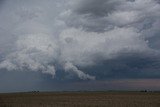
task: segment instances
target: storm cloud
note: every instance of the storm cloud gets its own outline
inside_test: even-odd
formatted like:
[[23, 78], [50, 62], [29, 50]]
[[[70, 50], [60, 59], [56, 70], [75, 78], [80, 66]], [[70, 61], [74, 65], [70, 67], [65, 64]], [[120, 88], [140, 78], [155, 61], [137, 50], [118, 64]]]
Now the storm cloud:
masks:
[[0, 70], [4, 72], [15, 71], [13, 72], [22, 71], [29, 72], [33, 71], [51, 75], [54, 80], [73, 80], [77, 78], [80, 80], [102, 80], [118, 78], [160, 78], [160, 47], [160, 36], [160, 5], [158, 0], [84, 0], [43, 0], [7, 0], [4, 2], [0, 2]]

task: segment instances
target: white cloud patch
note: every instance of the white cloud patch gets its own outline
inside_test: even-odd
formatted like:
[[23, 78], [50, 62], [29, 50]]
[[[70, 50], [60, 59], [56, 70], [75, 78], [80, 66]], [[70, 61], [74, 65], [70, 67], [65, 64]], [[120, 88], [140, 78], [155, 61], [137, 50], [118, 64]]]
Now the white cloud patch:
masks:
[[64, 66], [65, 71], [68, 72], [73, 73], [77, 75], [78, 75], [79, 78], [84, 80], [88, 79], [93, 80], [96, 78], [93, 76], [89, 76], [91, 75], [86, 74], [82, 71], [80, 70], [75, 66], [71, 63], [70, 62], [66, 62]]
[[[62, 32], [60, 36], [61, 50], [61, 59], [64, 60], [69, 61], [79, 66], [83, 66], [92, 65], [96, 64], [96, 60], [104, 60], [113, 58], [120, 54], [122, 52], [144, 52], [148, 50], [147, 43], [141, 36], [134, 28], [116, 28], [112, 30], [104, 33], [86, 32], [79, 29], [69, 29]], [[97, 59], [97, 58], [101, 58], [102, 59]], [[124, 33], [125, 31], [125, 35]]]
[[[6, 69], [10, 71], [18, 70], [19, 71], [41, 71], [39, 72], [50, 74], [54, 77], [58, 71], [56, 69], [56, 65], [61, 66], [63, 70], [67, 72], [72, 73], [81, 79], [86, 80], [88, 79], [93, 80], [97, 77], [90, 75], [85, 71], [81, 71], [80, 68], [83, 67], [92, 66], [96, 65], [98, 61], [102, 61], [115, 58], [124, 53], [146, 53], [152, 51], [147, 42], [148, 37], [152, 37], [155, 36], [148, 33], [149, 32], [153, 32], [152, 34], [159, 32], [156, 28], [159, 26], [160, 10], [160, 5], [154, 0], [137, 0], [133, 1], [129, 0], [102, 0], [98, 1], [94, 0], [88, 0], [87, 2], [84, 0], [80, 0], [76, 3], [72, 0], [68, 2], [64, 0], [60, 1], [39, 1], [35, 0], [34, 2], [29, 1], [27, 2], [23, 0], [21, 2], [17, 0], [15, 2], [9, 1], [5, 3], [3, 8], [0, 12], [1, 16], [0, 17], [0, 29], [2, 28], [9, 33], [0, 32], [0, 38], [6, 38], [1, 47], [5, 54], [0, 64], [0, 68]], [[10, 50], [13, 48], [12, 51], [6, 51], [6, 48]], [[5, 45], [11, 43], [13, 43], [8, 46]]]

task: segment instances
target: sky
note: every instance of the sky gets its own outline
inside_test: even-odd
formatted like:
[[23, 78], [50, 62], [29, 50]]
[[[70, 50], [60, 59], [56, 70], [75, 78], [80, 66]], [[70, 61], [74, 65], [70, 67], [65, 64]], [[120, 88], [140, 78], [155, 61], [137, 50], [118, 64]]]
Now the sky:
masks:
[[40, 91], [54, 91], [91, 90], [145, 90], [143, 89], [152, 90], [160, 90], [160, 0], [0, 0], [0, 92], [8, 92], [31, 91], [39, 90]]

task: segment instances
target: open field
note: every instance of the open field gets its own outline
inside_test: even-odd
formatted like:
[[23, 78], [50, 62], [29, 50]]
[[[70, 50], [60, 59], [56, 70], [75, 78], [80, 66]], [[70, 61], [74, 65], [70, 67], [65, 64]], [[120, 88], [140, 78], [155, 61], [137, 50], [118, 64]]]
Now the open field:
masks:
[[34, 92], [30, 93], [16, 93], [4, 94], [0, 94], [0, 107], [160, 107], [160, 93], [156, 92], [57, 92], [49, 93]]

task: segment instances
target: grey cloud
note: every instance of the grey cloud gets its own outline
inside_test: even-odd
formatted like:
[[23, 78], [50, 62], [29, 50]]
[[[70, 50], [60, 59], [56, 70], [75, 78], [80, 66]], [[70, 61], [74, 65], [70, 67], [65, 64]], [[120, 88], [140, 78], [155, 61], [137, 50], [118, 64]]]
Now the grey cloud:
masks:
[[[110, 73], [110, 76], [114, 78], [112, 75], [116, 74], [120, 76], [125, 72], [129, 78], [132, 71], [132, 64], [141, 63], [144, 67], [137, 70], [149, 72], [155, 69], [159, 64], [157, 60], [153, 61], [142, 59], [142, 60], [147, 62], [147, 64], [155, 64], [147, 67], [140, 60], [139, 62], [140, 57], [136, 57], [138, 61], [133, 61], [134, 58], [129, 58], [119, 59], [122, 53], [123, 55], [131, 53], [136, 54], [148, 54], [152, 56], [156, 56], [153, 54], [149, 54], [155, 52], [159, 55], [158, 43], [152, 43], [159, 34], [159, 30], [160, 6], [155, 0], [134, 0], [136, 1], [128, 0], [89, 0], [87, 1], [83, 0], [75, 1], [71, 0], [68, 2], [64, 0], [60, 1], [42, 1], [34, 0], [34, 2], [30, 1], [23, 1], [16, 0], [14, 1], [6, 1], [0, 13], [0, 23], [1, 21], [0, 29], [1, 59], [0, 68], [12, 71], [18, 70], [19, 71], [39, 71], [43, 73], [50, 74], [56, 79], [58, 75], [63, 77], [67, 74], [77, 77], [84, 80], [93, 80], [98, 77], [99, 78], [105, 74]], [[93, 70], [85, 70], [82, 68], [97, 67], [97, 63], [108, 61], [114, 65], [116, 62], [116, 70], [103, 71], [101, 75], [99, 70], [92, 72], [89, 72]], [[114, 67], [109, 67], [110, 63], [106, 63], [107, 69], [114, 69]], [[136, 71], [135, 77], [140, 72]], [[128, 61], [131, 61], [131, 64], [127, 65]], [[57, 68], [61, 66], [61, 71]], [[121, 73], [117, 73], [118, 70]], [[143, 73], [139, 75], [145, 74]]]
[[126, 0], [99, 0], [101, 1], [91, 0], [87, 1], [87, 2], [83, 0], [79, 0], [79, 1], [75, 7], [73, 7], [65, 12], [63, 13], [66, 14], [61, 17], [65, 17], [64, 21], [65, 20], [67, 25], [72, 27], [81, 28], [87, 31], [103, 32], [114, 28], [114, 26], [122, 27], [127, 26], [133, 26], [139, 29], [140, 26], [145, 26], [146, 24], [147, 23], [143, 21], [146, 20], [151, 20], [153, 24], [156, 20], [159, 20], [159, 9], [160, 11], [159, 5], [156, 1], [152, 0], [147, 0], [143, 1], [139, 0], [134, 1]]
[[115, 0], [98, 0], [100, 1], [94, 0], [90, 0], [84, 1], [86, 0], [80, 0], [82, 1], [78, 1], [80, 2], [76, 4], [78, 5], [73, 6], [76, 7], [72, 10], [78, 14], [89, 14], [95, 16], [105, 16], [115, 10], [116, 8], [123, 0], [117, 0], [119, 1]]
[[5, 1], [6, 0], [1, 0], [0, 3], [0, 9], [1, 7]]
[[151, 57], [151, 55], [147, 54], [141, 54], [132, 53], [128, 54], [123, 54], [116, 58], [117, 59], [112, 59], [101, 62], [95, 66], [94, 67], [82, 68], [85, 71], [90, 71], [88, 72], [92, 75], [97, 75], [96, 79], [99, 80], [116, 79], [122, 79], [127, 78], [125, 79], [131, 78], [129, 79], [147, 78], [160, 78], [160, 71], [159, 73], [160, 68], [160, 64], [159, 55], [157, 56], [158, 55], [153, 56], [154, 55], [153, 52]]

